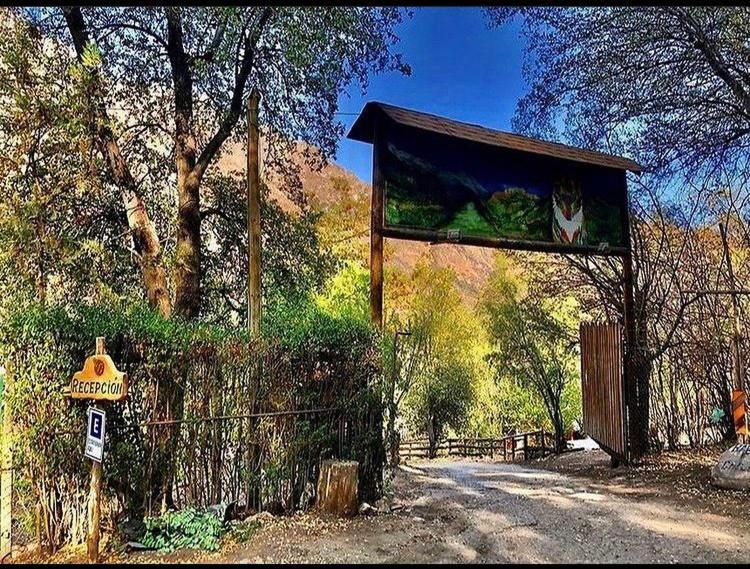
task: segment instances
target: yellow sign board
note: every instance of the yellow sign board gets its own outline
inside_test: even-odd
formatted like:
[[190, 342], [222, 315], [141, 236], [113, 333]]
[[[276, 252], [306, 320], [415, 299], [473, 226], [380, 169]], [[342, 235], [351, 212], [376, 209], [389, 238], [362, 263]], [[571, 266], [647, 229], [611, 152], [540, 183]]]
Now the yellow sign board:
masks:
[[86, 399], [116, 401], [124, 399], [127, 393], [128, 382], [126, 373], [117, 370], [112, 360], [107, 354], [89, 356], [84, 363], [83, 370], [75, 373], [70, 385], [70, 396], [75, 399]]

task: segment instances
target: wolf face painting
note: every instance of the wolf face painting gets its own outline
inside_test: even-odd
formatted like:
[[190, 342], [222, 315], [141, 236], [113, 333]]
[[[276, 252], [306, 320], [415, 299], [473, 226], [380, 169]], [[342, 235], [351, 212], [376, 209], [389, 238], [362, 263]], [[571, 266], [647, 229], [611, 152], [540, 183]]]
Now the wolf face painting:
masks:
[[555, 242], [568, 244], [585, 245], [587, 241], [587, 237], [584, 225], [582, 194], [580, 186], [576, 181], [570, 178], [560, 178], [553, 184], [552, 199], [553, 208], [552, 225], [552, 231]]

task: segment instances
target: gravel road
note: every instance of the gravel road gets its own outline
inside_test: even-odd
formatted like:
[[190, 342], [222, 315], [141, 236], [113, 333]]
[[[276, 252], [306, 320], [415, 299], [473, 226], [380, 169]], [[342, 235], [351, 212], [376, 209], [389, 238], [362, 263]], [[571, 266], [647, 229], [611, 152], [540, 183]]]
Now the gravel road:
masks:
[[308, 514], [265, 524], [248, 544], [240, 544], [216, 558], [204, 561], [239, 562], [622, 562], [746, 562], [750, 526], [745, 520], [731, 519], [694, 510], [689, 507], [617, 495], [581, 478], [512, 464], [469, 461], [440, 460], [401, 467], [395, 482], [395, 502], [405, 505], [403, 511], [340, 521], [325, 521]]

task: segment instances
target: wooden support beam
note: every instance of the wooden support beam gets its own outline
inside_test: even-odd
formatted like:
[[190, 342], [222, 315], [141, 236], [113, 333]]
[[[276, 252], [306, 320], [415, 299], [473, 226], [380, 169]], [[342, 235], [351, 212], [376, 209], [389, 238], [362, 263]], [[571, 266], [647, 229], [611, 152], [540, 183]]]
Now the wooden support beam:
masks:
[[646, 370], [642, 369], [637, 336], [634, 291], [635, 286], [633, 268], [629, 205], [626, 176], [623, 171], [623, 184], [622, 229], [627, 251], [622, 255], [623, 275], [623, 313], [625, 337], [625, 347], [623, 365], [624, 376], [623, 393], [627, 408], [625, 426], [628, 454], [626, 461], [639, 459], [648, 449], [648, 409], [649, 401], [648, 384], [649, 378], [640, 377]]
[[262, 310], [261, 293], [261, 238], [260, 215], [260, 185], [259, 162], [259, 134], [258, 121], [260, 94], [254, 87], [248, 100], [248, 131], [247, 154], [247, 223], [248, 245], [248, 326], [252, 336], [256, 337], [260, 335], [261, 314]]
[[378, 154], [381, 150], [381, 144], [384, 143], [382, 131], [383, 127], [382, 123], [378, 122], [375, 127], [375, 135], [373, 147], [373, 174], [371, 204], [370, 273], [370, 314], [372, 324], [380, 330], [383, 326], [383, 235], [384, 213], [384, 181]]

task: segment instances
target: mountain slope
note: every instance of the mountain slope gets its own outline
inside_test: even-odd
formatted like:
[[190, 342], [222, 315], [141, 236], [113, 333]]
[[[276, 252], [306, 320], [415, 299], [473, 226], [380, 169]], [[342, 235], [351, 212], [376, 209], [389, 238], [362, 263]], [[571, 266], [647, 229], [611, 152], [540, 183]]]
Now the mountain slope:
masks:
[[[369, 249], [369, 217], [370, 185], [362, 181], [353, 173], [334, 163], [330, 163], [318, 171], [311, 170], [302, 159], [303, 144], [297, 144], [298, 152], [289, 158], [299, 165], [303, 191], [312, 210], [325, 214], [335, 214], [337, 231], [336, 240], [355, 240], [358, 252], [366, 259]], [[473, 306], [493, 266], [494, 250], [486, 248], [448, 244], [434, 244], [387, 238], [385, 249], [385, 264], [405, 272], [411, 272], [421, 258], [425, 258], [433, 265], [440, 268], [449, 267], [455, 271], [457, 286], [464, 300]], [[245, 166], [244, 146], [234, 145], [225, 152], [219, 162], [219, 168], [225, 172], [233, 171], [244, 172]], [[264, 181], [270, 188], [272, 197], [287, 211], [299, 211], [299, 207], [282, 191], [282, 184], [280, 180], [263, 176]]]

